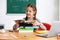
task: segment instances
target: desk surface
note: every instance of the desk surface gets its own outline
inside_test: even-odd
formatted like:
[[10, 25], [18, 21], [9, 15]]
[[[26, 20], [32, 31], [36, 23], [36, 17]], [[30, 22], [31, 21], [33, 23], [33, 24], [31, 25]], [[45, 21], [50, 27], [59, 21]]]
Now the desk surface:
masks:
[[31, 32], [20, 32], [22, 33], [18, 32], [6, 32], [4, 33], [0, 33], [0, 39], [7, 40], [57, 40], [57, 37], [46, 38], [40, 37], [39, 37], [35, 35], [37, 33]]

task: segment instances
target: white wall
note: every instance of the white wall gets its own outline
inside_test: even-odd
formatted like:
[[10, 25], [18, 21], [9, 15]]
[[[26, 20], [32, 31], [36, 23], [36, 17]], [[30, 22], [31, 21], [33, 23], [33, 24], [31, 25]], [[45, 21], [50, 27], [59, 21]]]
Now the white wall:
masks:
[[[51, 24], [53, 20], [54, 21], [58, 21], [59, 16], [57, 15], [59, 15], [58, 12], [58, 0], [38, 0], [36, 1], [37, 3], [37, 16], [41, 21], [42, 22], [46, 22]], [[6, 0], [0, 0], [0, 24], [4, 24], [5, 25], [5, 29], [12, 29], [14, 22], [15, 19], [20, 19], [25, 17], [25, 15], [20, 16], [22, 15], [7, 15], [6, 13], [7, 7], [6, 9], [7, 4], [6, 6]]]
[[42, 20], [40, 21], [51, 23], [53, 21], [58, 21], [59, 17], [58, 14], [59, 16], [58, 12], [59, 10], [58, 11], [59, 7], [58, 9], [59, 5], [58, 1], [60, 0], [40, 0], [38, 1], [37, 2], [37, 6], [38, 12], [37, 17], [38, 17]]
[[60, 0], [59, 1], [59, 22], [60, 20]]

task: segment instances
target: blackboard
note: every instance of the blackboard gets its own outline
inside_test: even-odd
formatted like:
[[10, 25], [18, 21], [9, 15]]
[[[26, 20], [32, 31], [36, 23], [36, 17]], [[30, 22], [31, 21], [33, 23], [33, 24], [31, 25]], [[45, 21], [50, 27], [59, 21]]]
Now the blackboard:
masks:
[[25, 12], [27, 4], [32, 4], [36, 5], [36, 0], [7, 0], [7, 14], [25, 14]]

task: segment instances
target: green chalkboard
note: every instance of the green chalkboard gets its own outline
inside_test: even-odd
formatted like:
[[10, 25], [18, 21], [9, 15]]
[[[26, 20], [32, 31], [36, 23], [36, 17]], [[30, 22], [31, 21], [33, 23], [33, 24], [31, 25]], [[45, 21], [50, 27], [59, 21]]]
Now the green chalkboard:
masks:
[[25, 14], [25, 11], [27, 4], [31, 4], [29, 3], [36, 5], [36, 0], [7, 0], [7, 14]]

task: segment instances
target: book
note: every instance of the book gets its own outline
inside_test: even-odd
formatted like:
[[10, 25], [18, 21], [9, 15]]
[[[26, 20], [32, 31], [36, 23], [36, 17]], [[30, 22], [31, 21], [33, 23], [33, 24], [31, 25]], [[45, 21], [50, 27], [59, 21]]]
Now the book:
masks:
[[18, 28], [19, 32], [33, 32], [34, 29], [32, 25], [32, 27], [30, 26], [26, 26], [25, 29], [23, 26], [19, 27], [19, 30]]

